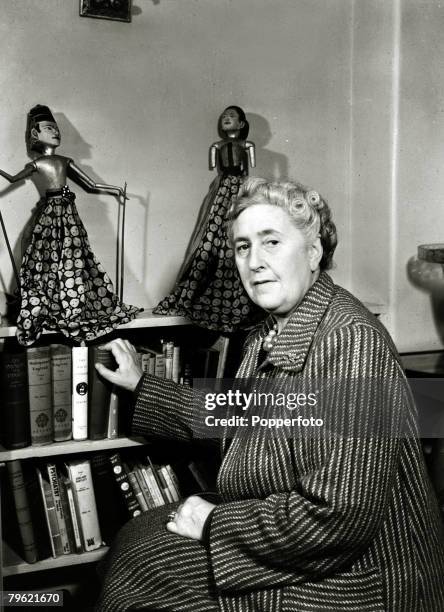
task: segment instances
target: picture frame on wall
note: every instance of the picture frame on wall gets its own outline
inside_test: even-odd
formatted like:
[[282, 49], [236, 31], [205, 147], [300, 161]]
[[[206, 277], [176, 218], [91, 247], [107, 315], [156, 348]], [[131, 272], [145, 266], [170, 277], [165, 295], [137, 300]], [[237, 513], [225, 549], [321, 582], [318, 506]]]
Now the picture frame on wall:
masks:
[[80, 16], [85, 17], [113, 20], [127, 22], [131, 22], [131, 8], [132, 0], [80, 0]]

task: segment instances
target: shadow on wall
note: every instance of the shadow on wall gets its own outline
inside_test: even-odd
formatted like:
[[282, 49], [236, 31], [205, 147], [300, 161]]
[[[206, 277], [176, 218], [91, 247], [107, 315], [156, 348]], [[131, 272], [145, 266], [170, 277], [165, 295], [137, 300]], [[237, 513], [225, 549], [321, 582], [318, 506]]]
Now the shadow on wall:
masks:
[[247, 117], [250, 125], [250, 130], [249, 139], [255, 143], [256, 149], [256, 168], [250, 169], [250, 175], [276, 179], [288, 178], [288, 160], [286, 156], [280, 153], [271, 150], [267, 147], [273, 135], [268, 122], [263, 116], [253, 113], [247, 113]]

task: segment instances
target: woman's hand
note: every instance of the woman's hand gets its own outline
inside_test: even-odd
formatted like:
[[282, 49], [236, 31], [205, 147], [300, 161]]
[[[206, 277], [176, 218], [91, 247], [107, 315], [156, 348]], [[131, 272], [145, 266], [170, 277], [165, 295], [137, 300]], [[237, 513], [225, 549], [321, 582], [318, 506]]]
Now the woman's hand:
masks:
[[203, 533], [203, 527], [208, 516], [215, 506], [215, 505], [197, 496], [191, 496], [184, 501], [177, 509], [174, 519], [168, 522], [166, 526], [167, 530], [173, 533], [196, 540], [201, 540]]
[[110, 382], [130, 391], [134, 391], [140, 379], [143, 374], [136, 349], [129, 341], [118, 338], [100, 347], [102, 348], [111, 351], [119, 367], [114, 371], [107, 368], [102, 364], [98, 363], [95, 364], [96, 369], [100, 375]]

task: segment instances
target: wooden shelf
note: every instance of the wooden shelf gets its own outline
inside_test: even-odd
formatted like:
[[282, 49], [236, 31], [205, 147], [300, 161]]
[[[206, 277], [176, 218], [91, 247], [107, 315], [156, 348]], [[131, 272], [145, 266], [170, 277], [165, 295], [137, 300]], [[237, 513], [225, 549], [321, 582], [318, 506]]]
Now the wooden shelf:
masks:
[[13, 551], [7, 543], [3, 542], [3, 575], [4, 577], [41, 571], [75, 565], [80, 565], [86, 563], [96, 562], [102, 558], [108, 550], [108, 547], [104, 546], [96, 550], [79, 554], [74, 554], [62, 555], [56, 558], [51, 557], [31, 564], [24, 561], [18, 554]]
[[[135, 329], [144, 328], [165, 327], [185, 325], [191, 325], [192, 323], [185, 317], [180, 316], [158, 315], [153, 314], [151, 309], [147, 309], [136, 315], [138, 316], [127, 324], [120, 325], [117, 329]], [[16, 327], [7, 324], [0, 326], [0, 338], [14, 337], [16, 333]], [[57, 332], [43, 332], [46, 333], [59, 333]]]
[[378, 303], [369, 302], [363, 301], [363, 303], [369, 311], [376, 315], [379, 315], [386, 314], [388, 310], [387, 305]]
[[19, 449], [7, 450], [0, 446], [0, 462], [4, 462], [19, 459], [35, 458], [69, 454], [99, 451], [115, 448], [120, 448], [140, 446], [146, 444], [146, 440], [142, 438], [133, 438], [119, 437], [112, 439], [91, 440], [77, 441], [55, 442], [50, 444], [39, 446], [30, 446]]

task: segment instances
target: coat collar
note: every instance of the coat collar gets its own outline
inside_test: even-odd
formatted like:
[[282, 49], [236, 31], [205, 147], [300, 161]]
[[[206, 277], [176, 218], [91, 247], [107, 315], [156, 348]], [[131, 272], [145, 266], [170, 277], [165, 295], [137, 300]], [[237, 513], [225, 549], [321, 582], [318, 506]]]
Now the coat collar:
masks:
[[[297, 372], [301, 371], [305, 362], [311, 344], [316, 331], [332, 298], [334, 290], [334, 283], [328, 274], [322, 272], [317, 280], [308, 291], [300, 304], [290, 317], [285, 327], [277, 337], [276, 341], [265, 362], [261, 367], [270, 364], [285, 370]], [[273, 316], [269, 315], [265, 320], [259, 330], [247, 339], [248, 344], [254, 340], [263, 340], [275, 323]]]

